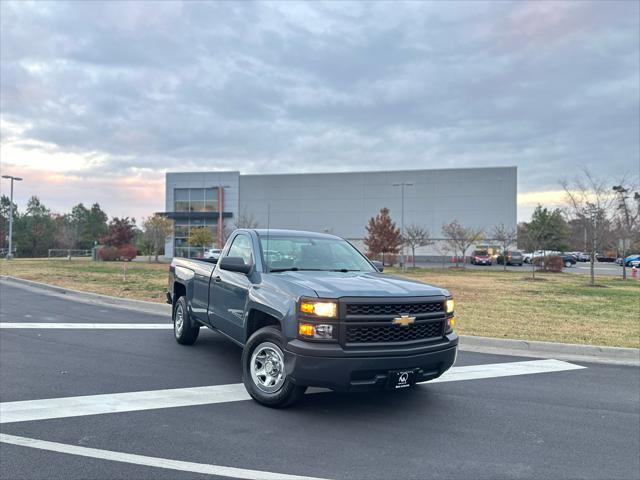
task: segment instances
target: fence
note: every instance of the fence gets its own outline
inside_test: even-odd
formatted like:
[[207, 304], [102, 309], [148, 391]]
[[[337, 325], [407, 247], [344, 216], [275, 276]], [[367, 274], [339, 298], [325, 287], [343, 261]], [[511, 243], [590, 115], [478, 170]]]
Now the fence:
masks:
[[91, 257], [92, 255], [91, 250], [77, 249], [48, 249], [48, 259], [65, 259], [70, 260], [75, 257]]

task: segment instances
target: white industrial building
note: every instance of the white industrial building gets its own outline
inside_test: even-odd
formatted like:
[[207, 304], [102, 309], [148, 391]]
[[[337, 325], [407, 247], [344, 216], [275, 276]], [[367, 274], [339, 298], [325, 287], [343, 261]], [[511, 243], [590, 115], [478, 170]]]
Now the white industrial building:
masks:
[[[367, 222], [384, 207], [389, 208], [393, 219], [400, 227], [402, 206], [401, 183], [410, 184], [404, 187], [404, 225], [417, 224], [428, 229], [433, 237], [441, 236], [442, 225], [455, 220], [466, 226], [480, 227], [489, 233], [495, 225], [502, 224], [515, 228], [517, 213], [517, 167], [476, 168], [357, 172], [243, 175], [238, 172], [171, 172], [166, 174], [166, 215], [175, 221], [174, 235], [166, 246], [166, 256], [197, 256], [202, 253], [202, 248], [190, 247], [187, 241], [191, 228], [204, 226], [211, 228], [214, 238], [218, 239], [248, 218], [253, 219], [261, 227], [306, 230], [331, 233], [349, 239], [361, 248]], [[416, 252], [425, 255], [437, 252], [437, 245]]]

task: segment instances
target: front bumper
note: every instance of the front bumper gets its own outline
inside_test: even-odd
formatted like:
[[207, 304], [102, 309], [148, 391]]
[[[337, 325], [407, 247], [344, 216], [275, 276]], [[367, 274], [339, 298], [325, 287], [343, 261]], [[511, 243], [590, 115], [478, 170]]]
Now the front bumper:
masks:
[[436, 343], [414, 347], [402, 347], [378, 349], [345, 350], [336, 344], [320, 344], [293, 340], [287, 343], [285, 350], [285, 367], [287, 375], [295, 384], [308, 386], [323, 387], [338, 391], [357, 391], [378, 390], [384, 388], [387, 382], [389, 371], [396, 370], [417, 369], [417, 383], [439, 377], [454, 364], [457, 353], [458, 336], [452, 332]]

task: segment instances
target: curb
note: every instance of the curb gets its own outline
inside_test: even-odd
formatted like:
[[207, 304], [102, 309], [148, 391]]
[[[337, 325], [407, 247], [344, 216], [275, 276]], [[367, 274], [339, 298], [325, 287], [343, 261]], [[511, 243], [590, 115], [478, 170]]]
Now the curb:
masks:
[[140, 311], [147, 313], [162, 315], [171, 315], [171, 308], [168, 304], [164, 304], [145, 301], [140, 300], [126, 299], [71, 289], [5, 275], [1, 275], [0, 281], [18, 286], [22, 288], [46, 290], [48, 294], [67, 298], [79, 302], [99, 305], [103, 305], [118, 308]]
[[[517, 356], [537, 358], [551, 358], [561, 360], [633, 366], [640, 366], [640, 349], [572, 344], [511, 339], [502, 339], [486, 337], [461, 335], [459, 342], [459, 349], [463, 351], [501, 355]], [[0, 276], [1, 281], [17, 285], [22, 288], [46, 290], [49, 294], [67, 298], [84, 303], [103, 305], [165, 316], [172, 314], [170, 305], [137, 300], [126, 299], [75, 290], [9, 276]]]
[[612, 364], [617, 365], [640, 366], [640, 349], [560, 343], [511, 339], [503, 339], [475, 336], [460, 335], [459, 350], [464, 351], [515, 356], [523, 356], [537, 358], [550, 358], [563, 360]]

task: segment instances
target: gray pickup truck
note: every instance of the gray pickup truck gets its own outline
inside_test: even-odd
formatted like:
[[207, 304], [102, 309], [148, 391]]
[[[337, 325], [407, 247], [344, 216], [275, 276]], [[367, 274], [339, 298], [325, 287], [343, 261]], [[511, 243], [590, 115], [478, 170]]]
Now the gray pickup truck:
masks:
[[308, 386], [324, 387], [338, 391], [357, 391], [383, 389], [404, 389], [420, 382], [437, 378], [452, 366], [456, 358], [458, 337], [454, 331], [454, 302], [447, 290], [419, 282], [382, 273], [381, 265], [371, 262], [346, 240], [332, 235], [286, 230], [237, 230], [232, 233], [219, 258], [207, 261], [176, 258], [171, 262], [167, 300], [173, 307], [174, 336], [180, 344], [189, 345], [196, 341], [201, 325], [211, 328], [242, 347], [242, 375], [247, 391], [258, 402], [269, 407], [283, 407], [299, 399]]

